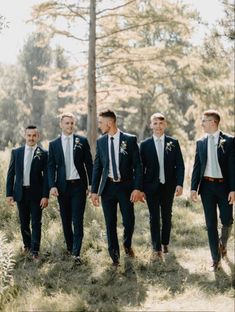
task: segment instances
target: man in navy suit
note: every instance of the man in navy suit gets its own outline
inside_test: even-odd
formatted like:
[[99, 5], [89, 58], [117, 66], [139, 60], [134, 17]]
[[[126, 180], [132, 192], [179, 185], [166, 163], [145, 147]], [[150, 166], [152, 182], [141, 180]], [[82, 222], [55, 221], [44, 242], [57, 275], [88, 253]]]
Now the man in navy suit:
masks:
[[[197, 141], [195, 159], [192, 175], [191, 188], [191, 197], [193, 201], [197, 201], [197, 194], [200, 194], [204, 210], [210, 249], [212, 258], [212, 262], [211, 271], [217, 271], [221, 266], [221, 260], [227, 253], [227, 242], [231, 231], [233, 220], [233, 204], [235, 201], [235, 138], [219, 130], [220, 114], [214, 110], [208, 110], [203, 113], [202, 124], [206, 136]], [[219, 209], [222, 226], [220, 238], [218, 232], [218, 228], [217, 205]]]
[[150, 126], [153, 131], [153, 135], [140, 143], [140, 152], [143, 165], [143, 171], [144, 191], [148, 206], [150, 215], [150, 228], [153, 252], [152, 256], [154, 260], [163, 260], [163, 253], [168, 253], [168, 246], [170, 239], [172, 212], [172, 208], [174, 195], [179, 196], [182, 194], [184, 177], [184, 163], [179, 143], [177, 140], [169, 136], [165, 135], [165, 131], [167, 124], [164, 115], [160, 113], [156, 113], [151, 116], [151, 122]]
[[[37, 144], [39, 137], [38, 129], [34, 126], [28, 126], [25, 131], [25, 136], [26, 144], [23, 146], [12, 150], [11, 158], [7, 175], [6, 188], [6, 194], [8, 202], [11, 206], [15, 200], [18, 207], [22, 238], [23, 238], [24, 248], [25, 253], [32, 252], [33, 259], [37, 259], [40, 247], [42, 209], [47, 207], [49, 195], [47, 173], [47, 152], [39, 146]], [[30, 227], [30, 218], [31, 222], [32, 234]]]
[[97, 147], [92, 179], [92, 201], [95, 206], [99, 206], [99, 195], [101, 195], [103, 209], [106, 225], [109, 253], [115, 267], [119, 265], [120, 254], [117, 233], [117, 205], [119, 204], [123, 222], [124, 230], [124, 249], [126, 254], [131, 257], [134, 257], [134, 252], [131, 246], [135, 220], [133, 203], [139, 199], [142, 181], [142, 170], [137, 140], [135, 136], [122, 132], [117, 128], [116, 121], [116, 114], [112, 111], [108, 110], [100, 113], [98, 122], [100, 130], [104, 135], [97, 140]]
[[49, 186], [51, 195], [58, 197], [59, 206], [63, 229], [65, 239], [68, 253], [74, 256], [75, 261], [78, 265], [82, 264], [80, 254], [83, 237], [83, 220], [86, 202], [86, 196], [88, 192], [88, 187], [91, 183], [92, 169], [92, 158], [89, 144], [86, 138], [82, 136], [74, 134], [75, 118], [73, 114], [69, 113], [65, 113], [61, 115], [60, 124], [62, 131], [62, 135], [49, 144], [48, 176], [49, 180]]

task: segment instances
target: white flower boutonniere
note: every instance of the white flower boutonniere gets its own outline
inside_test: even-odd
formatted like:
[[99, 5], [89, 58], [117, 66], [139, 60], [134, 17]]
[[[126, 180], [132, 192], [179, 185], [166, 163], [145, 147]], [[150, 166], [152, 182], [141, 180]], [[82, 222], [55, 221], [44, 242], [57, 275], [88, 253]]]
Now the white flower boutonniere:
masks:
[[122, 141], [120, 145], [120, 153], [124, 155], [127, 155], [128, 154], [126, 150], [127, 148], [127, 141]]
[[175, 146], [174, 145], [172, 141], [170, 141], [166, 143], [166, 147], [165, 148], [166, 152], [171, 151], [173, 150], [171, 149]]
[[225, 153], [224, 149], [224, 145], [226, 141], [224, 138], [220, 137], [219, 140], [218, 145], [218, 149], [221, 148], [223, 152], [224, 153]]
[[76, 148], [80, 148], [81, 150], [82, 146], [82, 143], [81, 143], [79, 138], [77, 137], [76, 136], [75, 141], [74, 150], [76, 150]]
[[42, 155], [43, 154], [41, 149], [38, 147], [37, 147], [35, 151], [35, 153], [33, 159], [38, 158], [40, 161], [40, 158]]

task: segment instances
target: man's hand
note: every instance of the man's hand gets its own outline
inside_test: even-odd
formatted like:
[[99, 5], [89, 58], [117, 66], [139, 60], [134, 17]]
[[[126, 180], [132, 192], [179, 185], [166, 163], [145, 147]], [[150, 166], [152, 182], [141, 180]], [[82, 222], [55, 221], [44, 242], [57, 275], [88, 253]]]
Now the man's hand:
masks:
[[229, 193], [228, 198], [229, 204], [234, 204], [235, 202], [235, 191], [233, 191]]
[[91, 199], [94, 206], [98, 207], [99, 205], [99, 195], [95, 193], [92, 193], [91, 195]]
[[91, 186], [89, 185], [86, 191], [86, 194], [89, 198], [91, 195]]
[[142, 201], [143, 196], [141, 196], [141, 192], [138, 190], [133, 190], [130, 197], [130, 201], [133, 203], [137, 202], [138, 201]]
[[58, 189], [56, 187], [52, 187], [50, 191], [50, 195], [57, 197], [59, 196]]
[[7, 198], [6, 196], [7, 203], [11, 206], [15, 205], [14, 204], [14, 200], [12, 196], [8, 196]]
[[42, 210], [43, 209], [47, 207], [48, 205], [48, 198], [42, 198], [40, 202], [40, 206]]
[[177, 197], [182, 195], [183, 191], [183, 187], [179, 185], [177, 185], [175, 190], [175, 194]]
[[198, 196], [197, 197], [197, 192], [195, 191], [191, 191], [191, 199], [193, 202], [197, 202]]

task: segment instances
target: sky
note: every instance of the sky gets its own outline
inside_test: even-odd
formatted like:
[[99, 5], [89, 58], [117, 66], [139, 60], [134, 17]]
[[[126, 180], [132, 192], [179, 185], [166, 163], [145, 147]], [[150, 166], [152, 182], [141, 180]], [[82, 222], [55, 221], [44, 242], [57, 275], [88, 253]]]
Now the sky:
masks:
[[[42, 2], [42, 0], [0, 0], [0, 15], [3, 15], [9, 23], [9, 28], [4, 29], [0, 35], [0, 63], [4, 63], [11, 64], [15, 63], [18, 55], [27, 37], [27, 35], [35, 30], [34, 26], [32, 24], [26, 23], [26, 20], [30, 18], [30, 14], [32, 5]], [[199, 11], [202, 18], [211, 26], [215, 23], [217, 19], [221, 18], [223, 15], [223, 6], [219, 0], [184, 0], [182, 1], [190, 4]], [[205, 27], [200, 27], [198, 34], [196, 34], [194, 40], [196, 41], [200, 41], [206, 31]], [[71, 50], [75, 49], [74, 48], [71, 41]]]

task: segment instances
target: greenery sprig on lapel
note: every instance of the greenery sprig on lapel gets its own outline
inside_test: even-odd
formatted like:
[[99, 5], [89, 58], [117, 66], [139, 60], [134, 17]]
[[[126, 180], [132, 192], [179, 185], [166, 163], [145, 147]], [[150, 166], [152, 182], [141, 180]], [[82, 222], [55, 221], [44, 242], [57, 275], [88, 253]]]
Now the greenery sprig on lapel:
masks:
[[120, 153], [124, 155], [127, 155], [128, 154], [126, 150], [127, 150], [127, 141], [123, 141], [125, 140], [121, 141], [120, 148]]
[[75, 141], [74, 149], [75, 151], [77, 147], [78, 148], [82, 149], [82, 143], [81, 143], [79, 138], [77, 137], [76, 136]]
[[168, 151], [172, 151], [173, 147], [175, 147], [172, 141], [170, 141], [166, 143], [166, 145], [165, 149], [168, 154]]
[[40, 157], [41, 157], [43, 153], [41, 149], [38, 147], [37, 147], [35, 151], [35, 154], [33, 158], [34, 159], [38, 158], [40, 161]]
[[225, 139], [220, 136], [219, 139], [218, 146], [218, 150], [220, 148], [223, 152], [224, 153], [225, 153], [224, 149], [224, 145], [226, 141], [226, 139]]

